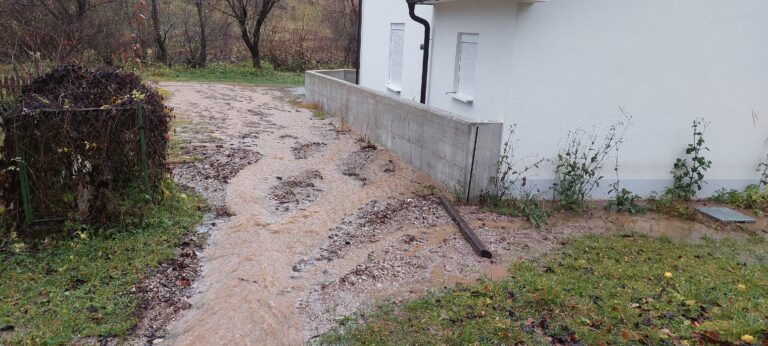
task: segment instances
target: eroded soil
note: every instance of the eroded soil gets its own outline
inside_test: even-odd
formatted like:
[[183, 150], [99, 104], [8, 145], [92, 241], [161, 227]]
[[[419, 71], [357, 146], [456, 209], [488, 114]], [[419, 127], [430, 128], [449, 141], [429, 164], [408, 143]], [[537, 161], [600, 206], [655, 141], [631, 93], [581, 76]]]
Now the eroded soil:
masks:
[[498, 216], [468, 205], [458, 208], [495, 256], [486, 260], [475, 255], [434, 197], [418, 195], [432, 181], [385, 150], [371, 145], [356, 134], [339, 130], [333, 119], [319, 120], [308, 110], [296, 108], [286, 101], [287, 93], [279, 89], [211, 84], [169, 83], [162, 85], [174, 93], [170, 103], [182, 117], [188, 132], [176, 133], [194, 144], [173, 172], [177, 180], [200, 190], [211, 201], [232, 216], [213, 227], [208, 246], [200, 255], [203, 275], [191, 287], [192, 298], [183, 307], [191, 307], [160, 338], [178, 345], [224, 344], [301, 344], [332, 327], [339, 318], [385, 300], [402, 301], [413, 299], [428, 290], [476, 281], [481, 278], [503, 279], [510, 261], [535, 257], [561, 246], [568, 237], [589, 233], [635, 231], [655, 235], [677, 236], [686, 241], [709, 237], [739, 236], [743, 234], [716, 228], [705, 222], [681, 222], [653, 215], [632, 218], [596, 211], [586, 216], [557, 215], [545, 229], [535, 230], [523, 219]]

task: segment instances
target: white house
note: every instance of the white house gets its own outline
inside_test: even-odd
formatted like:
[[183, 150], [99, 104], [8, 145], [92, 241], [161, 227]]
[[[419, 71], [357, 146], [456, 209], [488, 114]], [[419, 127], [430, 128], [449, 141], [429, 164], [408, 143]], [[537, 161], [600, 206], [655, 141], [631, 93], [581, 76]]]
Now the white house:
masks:
[[[554, 158], [565, 143], [569, 130], [580, 129], [602, 133], [612, 124], [624, 117], [619, 108], [625, 108], [634, 118], [621, 151], [620, 171], [623, 184], [640, 195], [662, 190], [670, 184], [673, 161], [684, 154], [685, 146], [691, 142], [691, 122], [700, 116], [710, 123], [705, 135], [710, 152], [705, 155], [714, 162], [706, 177], [705, 196], [722, 187], [739, 188], [758, 181], [757, 165], [768, 153], [768, 0], [762, 0], [395, 0], [362, 0], [360, 85], [400, 98], [421, 102], [423, 48], [429, 49], [424, 104], [475, 120], [501, 121], [506, 125], [517, 124], [518, 157]], [[543, 188], [551, 186], [555, 169], [551, 161], [529, 174], [529, 181]], [[420, 18], [428, 22], [431, 33], [425, 47], [424, 26], [414, 20]], [[611, 167], [604, 168], [607, 179], [613, 176]], [[409, 1], [415, 7], [414, 16], [409, 15]], [[595, 197], [604, 196], [606, 190], [594, 192]]]

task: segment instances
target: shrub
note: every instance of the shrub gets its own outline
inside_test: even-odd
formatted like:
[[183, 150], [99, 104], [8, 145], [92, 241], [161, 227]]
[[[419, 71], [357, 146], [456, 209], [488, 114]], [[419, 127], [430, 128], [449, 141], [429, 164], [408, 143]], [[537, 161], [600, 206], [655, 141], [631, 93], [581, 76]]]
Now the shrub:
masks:
[[[623, 138], [630, 121], [620, 121], [610, 127], [606, 135], [600, 141], [597, 135], [588, 133], [582, 130], [571, 131], [568, 135], [568, 141], [566, 147], [557, 154], [556, 163], [556, 174], [554, 186], [555, 201], [560, 209], [573, 211], [583, 211], [585, 200], [590, 194], [593, 189], [599, 186], [600, 182], [604, 177], [600, 175], [606, 159], [612, 150], [616, 150], [623, 142]], [[619, 129], [623, 129], [620, 134]]]
[[2, 198], [12, 218], [18, 221], [22, 214], [22, 179], [29, 178], [30, 205], [36, 219], [50, 219], [81, 222], [92, 225], [107, 224], [137, 213], [135, 208], [121, 208], [121, 203], [137, 191], [142, 191], [145, 173], [141, 152], [137, 108], [141, 104], [145, 128], [148, 188], [156, 187], [167, 172], [166, 153], [169, 111], [161, 102], [161, 96], [153, 89], [145, 85], [136, 75], [117, 71], [92, 71], [76, 66], [63, 66], [23, 87], [20, 96], [14, 104], [2, 111], [3, 127], [5, 134], [1, 167], [5, 172], [0, 183]]

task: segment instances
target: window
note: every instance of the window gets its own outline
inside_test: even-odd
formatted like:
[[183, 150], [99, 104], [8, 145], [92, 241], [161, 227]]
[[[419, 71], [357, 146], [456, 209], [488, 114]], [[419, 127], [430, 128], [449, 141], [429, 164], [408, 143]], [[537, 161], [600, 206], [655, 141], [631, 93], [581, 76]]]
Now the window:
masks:
[[455, 91], [454, 98], [463, 102], [471, 103], [473, 101], [479, 46], [479, 34], [460, 33], [457, 52], [457, 64], [455, 80]]
[[387, 88], [396, 92], [400, 92], [402, 83], [404, 47], [404, 38], [405, 24], [401, 23], [391, 23], [390, 38], [389, 67], [389, 84], [387, 84]]

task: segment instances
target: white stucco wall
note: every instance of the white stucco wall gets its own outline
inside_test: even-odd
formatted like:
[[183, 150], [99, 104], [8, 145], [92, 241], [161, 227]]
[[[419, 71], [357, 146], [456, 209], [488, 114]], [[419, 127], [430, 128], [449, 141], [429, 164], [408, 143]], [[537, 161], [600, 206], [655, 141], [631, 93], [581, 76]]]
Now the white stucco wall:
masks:
[[[508, 124], [518, 123], [519, 156], [554, 158], [570, 130], [597, 128], [601, 133], [622, 116], [619, 107], [624, 107], [634, 118], [621, 153], [621, 176], [626, 186], [641, 194], [663, 190], [671, 181], [670, 172], [674, 159], [682, 155], [691, 138], [690, 124], [695, 117], [703, 117], [711, 123], [705, 136], [712, 151], [705, 156], [714, 161], [703, 196], [721, 187], [741, 187], [759, 178], [755, 168], [768, 150], [768, 0], [552, 0], [530, 4], [517, 4], [511, 0], [459, 0], [438, 3], [434, 8], [434, 34], [429, 103], [434, 106], [481, 120], [500, 120]], [[480, 33], [479, 69], [474, 104], [466, 105], [445, 94], [453, 89], [457, 35], [460, 31]], [[529, 176], [548, 188], [554, 175], [554, 166], [549, 162]], [[605, 176], [613, 177], [612, 167], [606, 167]]]
[[[360, 85], [418, 102], [420, 97], [422, 54], [420, 47], [423, 42], [424, 32], [423, 26], [415, 22], [409, 17], [408, 8], [405, 0], [363, 0], [363, 7], [360, 79]], [[392, 23], [405, 23], [405, 33], [402, 90], [399, 95], [385, 88], [389, 78], [389, 55], [390, 27]], [[432, 6], [417, 6], [416, 15], [431, 21], [432, 19]]]

